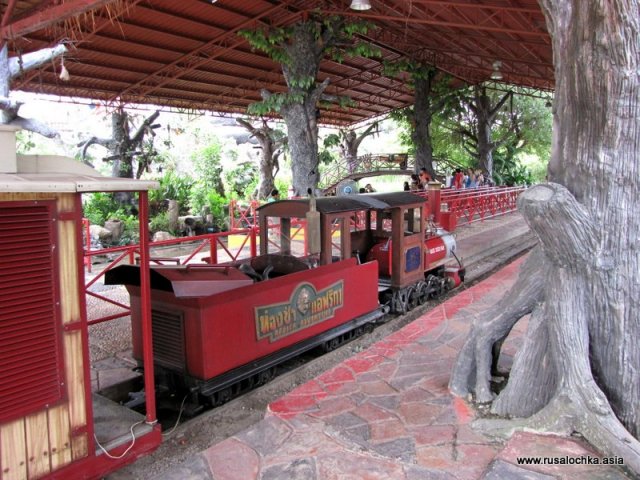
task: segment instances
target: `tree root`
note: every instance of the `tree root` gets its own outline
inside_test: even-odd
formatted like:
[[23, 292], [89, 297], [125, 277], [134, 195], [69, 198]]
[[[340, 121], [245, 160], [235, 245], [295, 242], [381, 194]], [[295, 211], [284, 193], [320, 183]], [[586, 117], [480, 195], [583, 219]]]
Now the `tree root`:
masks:
[[[531, 188], [519, 198], [517, 206], [540, 241], [539, 246], [523, 266], [516, 284], [499, 302], [476, 321], [455, 365], [450, 387], [454, 394], [470, 393], [475, 368], [476, 399], [481, 402], [491, 401], [487, 377], [487, 360], [494, 342], [504, 337], [526, 309], [534, 310], [524, 344], [516, 356], [507, 386], [492, 404], [492, 413], [518, 418], [511, 420], [478, 420], [473, 426], [490, 435], [509, 435], [518, 430], [567, 435], [578, 432], [594, 447], [604, 455], [621, 457], [627, 469], [635, 475], [640, 475], [640, 444], [617, 417], [608, 398], [594, 377], [593, 363], [597, 357], [600, 363], [618, 360], [616, 356], [595, 357], [597, 342], [611, 343], [618, 338], [591, 335], [590, 327], [607, 320], [612, 305], [610, 287], [614, 263], [599, 248], [598, 232], [589, 214], [563, 186], [555, 184], [545, 184]], [[631, 403], [619, 404], [615, 404], [622, 413], [633, 412]], [[610, 382], [620, 381], [621, 377], [603, 377], [598, 380]], [[632, 392], [624, 397], [627, 402], [638, 402]]]
[[449, 385], [450, 390], [454, 395], [465, 397], [475, 394], [475, 400], [480, 403], [491, 402], [494, 397], [490, 389], [493, 358], [492, 351], [494, 346], [505, 338], [518, 320], [530, 313], [543, 298], [544, 275], [540, 270], [545, 267], [544, 256], [537, 248], [522, 266], [517, 281], [505, 296], [480, 317], [475, 319], [471, 327], [471, 331], [456, 360]]
[[509, 438], [513, 433], [520, 431], [563, 436], [568, 436], [574, 433], [580, 433], [594, 448], [608, 456], [617, 456], [624, 460], [624, 469], [635, 475], [640, 474], [640, 443], [625, 428], [616, 417], [611, 408], [607, 408], [605, 413], [598, 413], [592, 410], [584, 402], [584, 398], [605, 396], [600, 390], [595, 383], [587, 385], [577, 391], [560, 393], [539, 412], [527, 418], [503, 419], [480, 419], [472, 423], [472, 428], [487, 435], [500, 438]]

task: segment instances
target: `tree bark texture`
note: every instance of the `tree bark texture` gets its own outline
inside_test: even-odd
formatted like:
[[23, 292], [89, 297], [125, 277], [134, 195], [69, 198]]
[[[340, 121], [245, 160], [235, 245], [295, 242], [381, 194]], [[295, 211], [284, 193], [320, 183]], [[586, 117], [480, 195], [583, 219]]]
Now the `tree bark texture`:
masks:
[[554, 104], [554, 142], [549, 174], [551, 180], [565, 185], [579, 203], [583, 205], [592, 225], [595, 244], [588, 254], [593, 256], [589, 268], [583, 268], [576, 277], [583, 288], [572, 294], [571, 284], [550, 292], [548, 300], [559, 305], [566, 296], [578, 297], [583, 293], [575, 313], [583, 315], [588, 329], [591, 365], [596, 380], [605, 393], [618, 417], [637, 439], [640, 434], [640, 350], [637, 343], [640, 336], [640, 259], [638, 253], [640, 246], [640, 217], [636, 210], [640, 197], [640, 12], [639, 0], [625, 0], [590, 2], [588, 8], [580, 1], [543, 0], [543, 5], [553, 40], [556, 69], [556, 92]]
[[306, 196], [310, 190], [314, 193], [320, 178], [318, 168], [318, 128], [315, 117], [316, 102], [308, 100], [301, 104], [294, 104], [283, 109], [281, 113], [286, 123], [292, 164], [292, 184], [294, 196]]
[[[640, 146], [640, 6], [639, 0], [617, 0], [592, 2], [541, 0], [553, 42], [555, 63], [554, 142], [548, 177], [555, 183], [537, 185], [521, 195], [518, 206], [538, 240], [544, 257], [528, 275], [531, 282], [543, 280], [543, 302], [534, 308], [525, 344], [517, 354], [508, 384], [491, 406], [495, 413], [529, 418], [511, 423], [509, 428], [529, 428], [566, 434], [578, 431], [603, 454], [623, 456], [626, 468], [640, 476], [640, 374], [640, 300], [640, 218], [636, 210], [639, 198]], [[468, 380], [474, 376], [456, 364], [451, 383], [453, 393], [464, 394], [473, 391], [485, 399], [484, 391]], [[529, 295], [521, 285], [509, 294], [515, 299]], [[497, 314], [491, 313], [480, 321], [492, 327]], [[473, 357], [476, 364], [487, 357], [486, 353]], [[477, 348], [487, 349], [487, 342]], [[483, 371], [477, 364], [475, 373]]]
[[0, 50], [0, 124], [10, 124], [18, 126], [26, 130], [40, 134], [48, 138], [54, 138], [59, 136], [58, 132], [52, 129], [46, 125], [34, 119], [29, 119], [19, 116], [18, 112], [22, 103], [13, 101], [9, 99], [10, 88], [11, 80], [32, 69], [36, 68], [53, 59], [64, 54], [67, 50], [64, 45], [58, 45], [52, 48], [47, 48], [39, 50], [23, 56], [19, 59], [13, 58], [8, 58], [8, 47], [6, 43]]
[[492, 137], [492, 128], [498, 113], [508, 99], [512, 98], [512, 93], [507, 93], [500, 99], [496, 105], [492, 106], [490, 97], [486, 94], [486, 88], [476, 86], [474, 89], [474, 96], [468, 103], [469, 108], [474, 112], [476, 119], [475, 140], [478, 158], [478, 166], [491, 177], [493, 174], [493, 152], [500, 143], [494, 141]]
[[[314, 21], [295, 24], [292, 38], [284, 47], [290, 59], [290, 63], [281, 65], [290, 94], [301, 96], [301, 100], [284, 105], [280, 112], [287, 126], [288, 139], [292, 162], [292, 179], [294, 195], [303, 197], [310, 190], [314, 192], [319, 181], [318, 160], [318, 142], [317, 104], [329, 82], [328, 77], [321, 83], [316, 83], [320, 63], [326, 51], [334, 40], [328, 28], [320, 38], [316, 37], [316, 26]], [[306, 87], [299, 85], [300, 79], [314, 79], [312, 86]]]
[[250, 123], [243, 119], [236, 119], [237, 122], [250, 132], [252, 136], [258, 140], [261, 150], [259, 166], [259, 182], [257, 195], [259, 199], [267, 199], [272, 191], [275, 187], [275, 177], [279, 169], [279, 164], [278, 159], [282, 151], [282, 145], [286, 142], [286, 138], [278, 139], [274, 137], [275, 132], [264, 120], [262, 127], [255, 127]]
[[[112, 138], [103, 138], [93, 137], [79, 144], [82, 148], [81, 154], [83, 162], [87, 163], [85, 159], [88, 148], [95, 143], [109, 149], [110, 155], [102, 160], [112, 161], [112, 176], [122, 178], [140, 178], [149, 165], [149, 160], [145, 158], [142, 150], [144, 140], [146, 135], [154, 135], [153, 129], [159, 125], [152, 125], [161, 112], [157, 111], [146, 118], [136, 132], [131, 136], [130, 129], [130, 117], [124, 109], [118, 109], [112, 113]], [[137, 166], [134, 172], [134, 159], [137, 155], [138, 159]]]
[[415, 173], [419, 172], [421, 168], [425, 168], [431, 177], [435, 179], [435, 171], [433, 167], [433, 149], [431, 137], [430, 127], [434, 110], [432, 103], [433, 85], [434, 78], [437, 71], [433, 70], [424, 76], [414, 76], [414, 128], [412, 133], [412, 137], [415, 147]]

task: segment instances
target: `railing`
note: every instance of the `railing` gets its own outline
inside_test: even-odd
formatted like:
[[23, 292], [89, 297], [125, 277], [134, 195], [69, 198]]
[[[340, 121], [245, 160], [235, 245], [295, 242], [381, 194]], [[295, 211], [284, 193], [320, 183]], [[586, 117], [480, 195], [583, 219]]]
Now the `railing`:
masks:
[[[257, 256], [257, 231], [255, 227], [231, 232], [208, 234], [192, 237], [185, 237], [155, 242], [150, 242], [150, 262], [157, 264], [175, 263], [184, 265], [196, 261], [201, 262], [202, 258], [198, 254], [208, 255], [208, 262], [212, 264], [233, 261], [247, 257]], [[93, 257], [102, 256], [111, 257], [106, 266], [85, 284], [85, 291], [86, 295], [120, 308], [120, 312], [104, 316], [98, 316], [89, 320], [89, 325], [103, 322], [130, 315], [130, 307], [105, 295], [91, 289], [108, 271], [121, 264], [135, 264], [139, 255], [139, 245], [128, 245], [98, 250], [85, 250], [85, 265], [91, 265]], [[184, 247], [188, 245], [190, 254], [178, 256], [157, 256], [157, 254], [171, 247]], [[234, 243], [233, 247], [230, 243]]]
[[459, 224], [472, 223], [496, 216], [516, 211], [517, 207], [516, 203], [518, 197], [527, 187], [480, 187], [475, 189], [468, 189], [456, 190], [444, 189], [441, 193], [441, 204], [446, 206], [445, 208], [454, 213]]
[[[237, 204], [230, 206], [230, 210], [238, 220], [231, 232], [209, 234], [192, 237], [185, 237], [150, 243], [150, 262], [157, 264], [171, 263], [186, 264], [195, 261], [201, 262], [204, 255], [208, 255], [207, 263], [216, 264], [257, 256], [258, 232], [256, 210], [259, 202], [253, 202], [244, 208]], [[440, 212], [450, 212], [461, 226], [515, 211], [517, 196], [526, 189], [522, 187], [481, 187], [461, 190], [445, 189], [440, 190]], [[83, 225], [86, 248], [84, 262], [87, 271], [91, 273], [92, 259], [98, 256], [112, 257], [106, 266], [85, 285], [86, 295], [90, 296], [119, 308], [120, 312], [92, 319], [88, 322], [90, 325], [130, 315], [130, 306], [90, 289], [109, 271], [119, 264], [135, 264], [139, 253], [139, 245], [130, 245], [98, 250], [90, 250], [89, 223], [85, 218]], [[300, 239], [302, 251], [307, 254], [306, 225], [304, 218], [292, 223], [292, 239]], [[180, 256], [158, 256], [171, 247], [183, 249], [187, 246], [190, 252]], [[359, 216], [352, 220], [352, 228], [356, 229], [364, 223], [364, 216]], [[428, 201], [425, 205], [427, 215], [431, 214]], [[429, 192], [419, 192], [427, 201]], [[279, 225], [268, 226], [277, 230]], [[247, 224], [250, 228], [239, 228]], [[268, 238], [269, 242], [273, 243], [272, 239]]]
[[372, 175], [372, 172], [383, 172], [400, 173], [400, 171], [410, 174], [414, 168], [414, 158], [406, 153], [392, 153], [388, 154], [368, 154], [360, 156], [350, 165], [344, 158], [332, 163], [322, 171], [320, 188], [325, 192], [333, 188], [343, 180], [352, 178], [361, 178]]
[[[447, 188], [440, 190], [440, 212], [450, 212], [455, 218], [458, 225], [468, 224], [515, 211], [517, 207], [516, 203], [519, 196], [527, 187], [479, 187], [466, 189], [455, 189]], [[414, 192], [428, 200], [428, 191]]]
[[255, 200], [250, 201], [249, 204], [243, 204], [235, 200], [231, 200], [229, 206], [229, 230], [233, 231], [256, 227], [258, 226], [258, 218], [256, 210], [260, 206], [260, 202]]

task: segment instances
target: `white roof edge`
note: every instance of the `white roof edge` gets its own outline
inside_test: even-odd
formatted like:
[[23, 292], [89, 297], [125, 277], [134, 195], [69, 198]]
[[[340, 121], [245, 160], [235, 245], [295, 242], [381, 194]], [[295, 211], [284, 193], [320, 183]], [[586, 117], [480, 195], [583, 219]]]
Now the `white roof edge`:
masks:
[[103, 176], [94, 169], [71, 158], [62, 156], [18, 155], [17, 160], [18, 173], [0, 173], [0, 192], [58, 192], [62, 193], [75, 192], [106, 192], [129, 191], [143, 191], [158, 188], [160, 183], [154, 181], [109, 177]]

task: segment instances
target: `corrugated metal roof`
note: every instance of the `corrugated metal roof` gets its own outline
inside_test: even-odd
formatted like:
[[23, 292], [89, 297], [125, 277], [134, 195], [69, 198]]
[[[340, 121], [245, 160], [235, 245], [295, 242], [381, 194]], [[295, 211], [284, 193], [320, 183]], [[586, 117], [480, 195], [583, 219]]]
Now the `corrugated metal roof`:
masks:
[[179, 108], [243, 114], [249, 104], [260, 100], [259, 90], [284, 91], [286, 87], [279, 67], [264, 54], [253, 50], [237, 31], [271, 25], [280, 26], [292, 24], [312, 12], [319, 11], [326, 15], [338, 14], [370, 21], [377, 26], [362, 39], [381, 48], [383, 59], [350, 58], [341, 63], [325, 59], [318, 77], [332, 80], [326, 93], [351, 97], [357, 104], [344, 110], [336, 106], [321, 107], [321, 122], [327, 124], [353, 124], [413, 103], [413, 94], [405, 80], [386, 77], [383, 73], [383, 62], [406, 58], [423, 60], [465, 82], [478, 83], [489, 79], [496, 61], [501, 61], [500, 71], [506, 83], [551, 90], [554, 84], [551, 41], [546, 30], [545, 19], [536, 0], [371, 0], [372, 10], [358, 12], [349, 9], [350, 0], [219, 0], [213, 3], [209, 0], [104, 0], [86, 1], [0, 0], [4, 13], [2, 34], [9, 42], [10, 56], [21, 55], [71, 38], [71, 50], [64, 64], [72, 76], [67, 83], [57, 77], [57, 61], [33, 73], [27, 73], [13, 83], [12, 89], [94, 99], [109, 103], [147, 103]]

